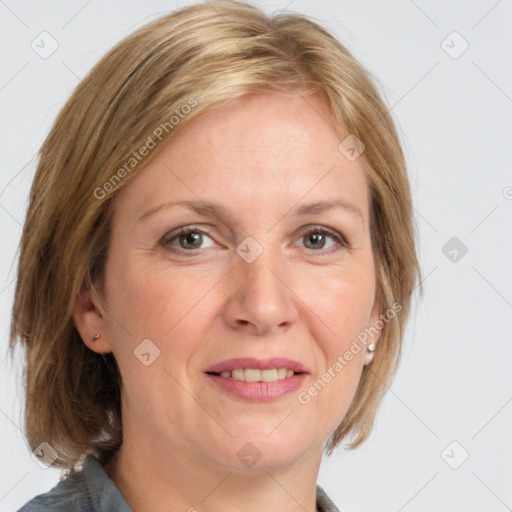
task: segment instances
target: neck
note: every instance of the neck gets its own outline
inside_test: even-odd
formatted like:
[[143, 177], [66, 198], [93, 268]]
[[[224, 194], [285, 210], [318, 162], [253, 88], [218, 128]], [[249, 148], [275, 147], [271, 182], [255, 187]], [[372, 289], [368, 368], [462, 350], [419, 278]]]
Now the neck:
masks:
[[262, 467], [256, 471], [252, 468], [244, 472], [226, 466], [222, 466], [199, 453], [183, 450], [177, 445], [168, 450], [162, 449], [162, 442], [138, 442], [145, 437], [133, 437], [125, 425], [123, 435], [123, 444], [119, 452], [103, 467], [134, 512], [154, 512], [171, 509], [193, 512], [257, 512], [266, 511], [316, 512], [316, 482], [321, 459], [321, 450], [305, 456], [289, 467]]

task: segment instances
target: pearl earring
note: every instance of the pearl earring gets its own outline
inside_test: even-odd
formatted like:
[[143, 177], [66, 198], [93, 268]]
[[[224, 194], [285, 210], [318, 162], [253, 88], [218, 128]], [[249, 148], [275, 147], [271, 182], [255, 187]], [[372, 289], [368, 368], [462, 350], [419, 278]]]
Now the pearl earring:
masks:
[[91, 341], [96, 341], [98, 338], [99, 340], [100, 334], [101, 333], [96, 333], [91, 339], [93, 340]]

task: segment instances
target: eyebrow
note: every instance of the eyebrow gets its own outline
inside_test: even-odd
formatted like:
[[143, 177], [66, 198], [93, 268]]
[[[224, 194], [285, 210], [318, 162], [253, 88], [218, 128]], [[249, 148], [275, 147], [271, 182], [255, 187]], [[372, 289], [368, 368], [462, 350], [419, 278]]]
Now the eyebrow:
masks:
[[[235, 217], [227, 208], [220, 204], [198, 200], [184, 200], [163, 203], [143, 213], [137, 221], [137, 223], [145, 220], [152, 216], [163, 208], [174, 206], [178, 206], [189, 209], [202, 216], [214, 216], [220, 219], [231, 219]], [[343, 199], [336, 199], [334, 200], [327, 200], [314, 202], [301, 205], [291, 211], [292, 215], [299, 217], [326, 212], [327, 210], [340, 209], [363, 220], [363, 215], [359, 207]]]

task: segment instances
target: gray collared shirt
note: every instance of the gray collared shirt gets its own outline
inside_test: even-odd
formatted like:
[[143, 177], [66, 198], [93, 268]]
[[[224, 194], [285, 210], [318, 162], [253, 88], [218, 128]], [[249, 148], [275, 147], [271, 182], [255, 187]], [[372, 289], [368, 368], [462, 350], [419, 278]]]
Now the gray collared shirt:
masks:
[[[89, 456], [85, 461], [81, 471], [60, 482], [48, 492], [37, 496], [24, 505], [18, 512], [53, 512], [57, 511], [76, 512], [133, 512], [114, 483], [108, 476], [100, 463], [96, 458]], [[318, 512], [340, 512], [321, 487], [317, 484], [316, 488], [317, 492], [316, 499]]]

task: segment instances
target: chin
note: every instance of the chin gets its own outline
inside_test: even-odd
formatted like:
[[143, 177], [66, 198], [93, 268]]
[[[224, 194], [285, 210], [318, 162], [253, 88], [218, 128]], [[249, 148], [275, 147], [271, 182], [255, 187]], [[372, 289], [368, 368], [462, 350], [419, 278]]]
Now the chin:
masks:
[[259, 430], [246, 428], [240, 435], [236, 435], [231, 431], [234, 436], [223, 449], [219, 457], [233, 471], [249, 473], [277, 470], [293, 464], [319, 444], [319, 440], [310, 438], [304, 435], [304, 430], [299, 427], [291, 429], [278, 426], [279, 422], [275, 422], [272, 427]]

